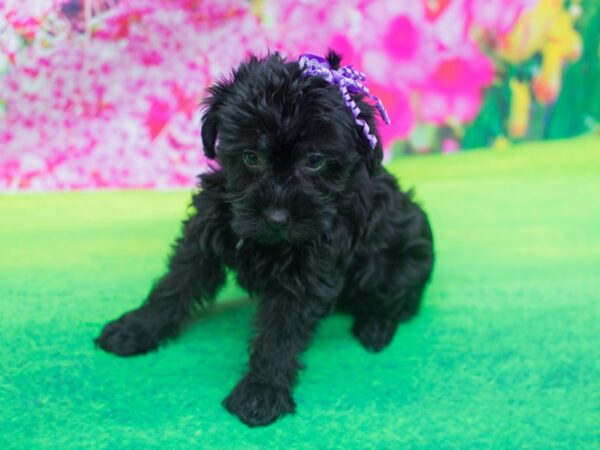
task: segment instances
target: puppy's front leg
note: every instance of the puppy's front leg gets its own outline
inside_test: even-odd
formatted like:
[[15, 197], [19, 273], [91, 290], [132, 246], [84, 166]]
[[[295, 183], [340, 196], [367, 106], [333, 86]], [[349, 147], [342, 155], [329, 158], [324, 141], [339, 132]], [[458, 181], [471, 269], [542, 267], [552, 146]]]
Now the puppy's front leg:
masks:
[[156, 349], [160, 343], [176, 334], [187, 317], [195, 301], [207, 303], [213, 300], [216, 293], [225, 281], [225, 272], [220, 253], [225, 251], [221, 248], [214, 248], [216, 242], [224, 243], [228, 239], [218, 221], [218, 214], [209, 215], [212, 211], [204, 193], [200, 193], [196, 199], [199, 213], [190, 218], [185, 224], [183, 234], [174, 247], [169, 263], [169, 270], [152, 289], [146, 300], [140, 307], [125, 314], [105, 326], [95, 343], [104, 350], [122, 356], [141, 354]]
[[279, 417], [295, 411], [295, 403], [292, 397], [291, 388], [300, 367], [297, 357], [308, 345], [318, 321], [329, 312], [333, 301], [297, 298], [288, 293], [280, 292], [273, 295], [263, 296], [257, 312], [256, 322], [258, 334], [253, 343], [248, 372], [223, 402], [227, 410], [238, 417], [249, 426], [269, 425]]

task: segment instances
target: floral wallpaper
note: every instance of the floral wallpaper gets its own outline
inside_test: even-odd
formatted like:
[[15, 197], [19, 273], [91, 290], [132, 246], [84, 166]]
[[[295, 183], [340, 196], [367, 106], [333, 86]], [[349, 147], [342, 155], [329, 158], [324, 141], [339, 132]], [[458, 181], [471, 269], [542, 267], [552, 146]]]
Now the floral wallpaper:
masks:
[[344, 64], [351, 64], [366, 73], [369, 88], [385, 103], [393, 125], [380, 127], [388, 159], [407, 154], [462, 151], [469, 148], [487, 146], [499, 149], [514, 141], [569, 136], [595, 129], [600, 119], [600, 79], [599, 62], [600, 4], [594, 0], [351, 0], [343, 1], [301, 0], [0, 0], [0, 191], [108, 188], [173, 188], [193, 186], [196, 176], [207, 164], [201, 153], [198, 104], [207, 85], [227, 73], [249, 53], [265, 54], [268, 49], [278, 50], [292, 59], [305, 52], [323, 54], [329, 46], [344, 54]]

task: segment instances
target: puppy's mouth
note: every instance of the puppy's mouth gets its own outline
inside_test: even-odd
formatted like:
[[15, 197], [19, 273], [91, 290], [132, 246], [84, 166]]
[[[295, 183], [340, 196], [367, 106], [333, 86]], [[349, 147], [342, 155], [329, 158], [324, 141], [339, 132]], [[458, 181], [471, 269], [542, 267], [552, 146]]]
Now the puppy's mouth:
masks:
[[315, 232], [318, 228], [317, 224], [299, 223], [293, 223], [285, 227], [275, 228], [271, 225], [262, 223], [262, 221], [254, 221], [254, 226], [248, 226], [248, 223], [241, 223], [235, 220], [232, 225], [233, 230], [241, 241], [247, 242], [250, 241], [268, 246], [293, 245], [304, 243], [315, 239], [319, 236]]
[[274, 245], [279, 244], [285, 242], [289, 242], [289, 238], [287, 233], [283, 230], [269, 230], [265, 232], [258, 235], [253, 238], [258, 242], [264, 244], [270, 245]]
[[291, 241], [291, 234], [287, 226], [274, 226], [268, 222], [256, 228], [249, 235], [244, 236], [259, 243], [269, 245], [274, 245]]

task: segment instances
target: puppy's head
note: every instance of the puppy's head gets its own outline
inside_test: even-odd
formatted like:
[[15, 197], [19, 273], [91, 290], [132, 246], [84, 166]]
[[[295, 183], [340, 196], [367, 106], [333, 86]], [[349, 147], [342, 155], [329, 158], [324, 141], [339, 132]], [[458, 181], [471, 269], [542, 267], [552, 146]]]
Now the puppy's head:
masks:
[[[320, 77], [302, 75], [298, 62], [287, 62], [276, 53], [261, 59], [252, 57], [237, 68], [229, 80], [222, 80], [210, 88], [203, 117], [202, 138], [206, 157], [219, 159], [227, 181], [228, 197], [233, 215], [232, 227], [239, 237], [269, 244], [284, 242], [302, 242], [314, 239], [330, 229], [342, 198], [349, 189], [356, 188], [356, 180], [368, 178], [379, 170], [382, 158], [382, 150], [378, 140], [376, 148], [372, 149], [356, 123], [337, 86], [333, 86]], [[372, 131], [376, 132], [373, 108], [359, 98], [355, 98], [361, 111], [360, 117], [368, 123]], [[340, 57], [331, 51], [327, 58], [334, 69], [339, 65]]]

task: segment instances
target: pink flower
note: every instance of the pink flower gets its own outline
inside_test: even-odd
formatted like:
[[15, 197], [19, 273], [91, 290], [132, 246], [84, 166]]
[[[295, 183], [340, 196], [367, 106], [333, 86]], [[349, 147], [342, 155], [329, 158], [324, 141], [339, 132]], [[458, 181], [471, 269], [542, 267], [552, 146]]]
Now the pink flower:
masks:
[[459, 123], [465, 123], [473, 120], [481, 105], [483, 90], [493, 82], [494, 70], [491, 61], [476, 49], [472, 47], [458, 53], [450, 52], [442, 57], [437, 66], [423, 87], [420, 98], [420, 109], [422, 120], [438, 124]]
[[386, 125], [380, 119], [378, 127], [384, 148], [388, 148], [393, 141], [406, 137], [411, 130], [414, 124], [414, 116], [411, 105], [409, 96], [404, 91], [396, 89], [384, 87], [375, 83], [371, 83], [370, 91], [379, 98], [385, 106], [391, 121], [390, 125]]
[[420, 34], [414, 22], [408, 16], [402, 15], [394, 18], [389, 24], [383, 39], [383, 48], [389, 56], [398, 61], [409, 61], [416, 56], [418, 42], [420, 38]]
[[374, 6], [383, 2], [376, 2], [367, 9], [366, 18], [369, 22], [366, 26], [373, 34], [362, 42], [361, 38], [362, 69], [373, 77], [380, 84], [391, 84], [400, 88], [416, 87], [423, 83], [434, 66], [437, 57], [438, 47], [431, 26], [427, 24], [423, 10], [417, 2], [399, 2], [388, 11], [379, 12]]
[[151, 98], [150, 101], [151, 105], [144, 122], [148, 130], [151, 139], [154, 140], [168, 123], [172, 114], [170, 110], [170, 105], [156, 98]]

